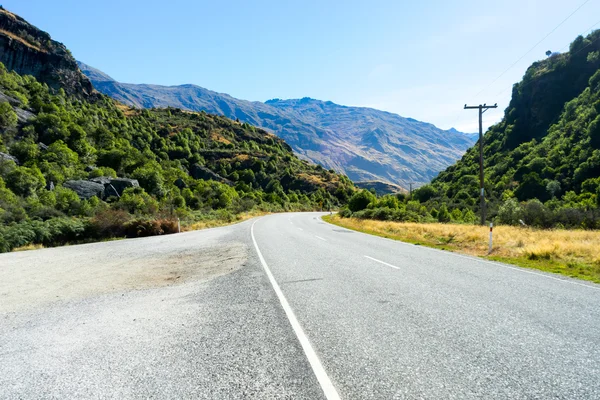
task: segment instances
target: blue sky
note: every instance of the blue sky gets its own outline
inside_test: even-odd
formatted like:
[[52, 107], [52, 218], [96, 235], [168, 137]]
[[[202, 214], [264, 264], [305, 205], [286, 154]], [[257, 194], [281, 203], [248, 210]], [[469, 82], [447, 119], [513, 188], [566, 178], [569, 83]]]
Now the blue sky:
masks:
[[122, 82], [172, 85], [191, 83], [243, 99], [264, 101], [273, 98], [311, 97], [347, 105], [368, 106], [433, 123], [443, 128], [455, 127], [472, 133], [477, 130], [477, 112], [461, 110], [465, 103], [498, 103], [499, 109], [485, 114], [485, 125], [498, 121], [509, 102], [512, 84], [518, 81], [532, 62], [545, 57], [546, 50], [564, 51], [576, 36], [600, 27], [600, 0], [590, 0], [556, 31], [492, 85], [497, 77], [586, 0], [504, 0], [499, 2], [423, 0], [320, 1], [248, 0], [210, 1], [172, 0], [168, 1], [112, 0], [95, 1], [71, 0], [0, 0], [4, 7], [20, 15], [68, 46], [78, 59], [103, 71]]

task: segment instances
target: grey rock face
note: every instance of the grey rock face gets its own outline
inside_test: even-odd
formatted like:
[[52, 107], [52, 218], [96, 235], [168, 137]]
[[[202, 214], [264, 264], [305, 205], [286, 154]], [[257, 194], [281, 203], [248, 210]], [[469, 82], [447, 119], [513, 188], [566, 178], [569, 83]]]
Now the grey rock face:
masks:
[[195, 179], [212, 180], [227, 184], [232, 185], [232, 182], [225, 178], [217, 174], [211, 170], [203, 166], [197, 164], [193, 164], [190, 170], [190, 175]]
[[19, 162], [18, 159], [15, 157], [6, 153], [4, 153], [0, 152], [0, 161], [12, 161], [16, 163], [18, 166]]
[[63, 183], [63, 186], [76, 192], [78, 196], [82, 199], [89, 199], [95, 196], [102, 198], [104, 197], [104, 185], [98, 183], [85, 180], [71, 180]]
[[139, 182], [134, 179], [122, 178], [100, 177], [90, 179], [90, 181], [100, 184], [104, 186], [104, 194], [105, 198], [113, 196], [117, 197], [121, 196], [124, 190], [130, 187], [139, 187]]
[[49, 34], [31, 25], [18, 16], [5, 10], [0, 10], [0, 29], [8, 34], [0, 32], [0, 60], [8, 70], [13, 70], [22, 75], [32, 75], [56, 90], [62, 88], [69, 93], [89, 96], [95, 92], [89, 79], [81, 73], [75, 60], [63, 44], [52, 40]]

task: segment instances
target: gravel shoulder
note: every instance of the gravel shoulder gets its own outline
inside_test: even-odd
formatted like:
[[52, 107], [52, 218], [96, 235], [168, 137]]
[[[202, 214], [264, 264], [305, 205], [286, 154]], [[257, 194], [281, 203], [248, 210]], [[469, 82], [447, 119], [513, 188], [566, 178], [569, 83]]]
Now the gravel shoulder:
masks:
[[248, 249], [244, 243], [233, 241], [217, 244], [220, 233], [194, 231], [180, 234], [52, 248], [22, 252], [0, 254], [0, 314], [35, 309], [42, 306], [113, 292], [168, 286], [194, 280], [208, 279], [237, 270], [246, 261]]

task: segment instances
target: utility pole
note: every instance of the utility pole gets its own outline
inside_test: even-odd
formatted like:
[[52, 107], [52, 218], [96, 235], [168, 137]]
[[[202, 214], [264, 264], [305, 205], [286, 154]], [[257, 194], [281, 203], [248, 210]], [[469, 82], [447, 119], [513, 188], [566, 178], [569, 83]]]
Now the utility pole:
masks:
[[489, 106], [484, 103], [483, 105], [473, 106], [467, 106], [465, 103], [464, 109], [479, 109], [479, 149], [480, 179], [480, 198], [481, 220], [480, 224], [485, 226], [486, 212], [485, 196], [484, 187], [484, 177], [483, 154], [483, 137], [482, 116], [488, 109], [493, 108], [497, 108], [497, 103], [492, 106]]
[[410, 188], [409, 192], [410, 196], [410, 200], [412, 200], [412, 191], [413, 193], [412, 186], [416, 183], [409, 183]]

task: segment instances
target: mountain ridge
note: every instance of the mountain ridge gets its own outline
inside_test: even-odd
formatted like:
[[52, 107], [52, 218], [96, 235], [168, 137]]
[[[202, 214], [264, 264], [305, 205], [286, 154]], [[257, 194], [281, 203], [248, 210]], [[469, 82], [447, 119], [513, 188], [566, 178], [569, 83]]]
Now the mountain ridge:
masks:
[[[447, 167], [460, 158], [466, 149], [474, 143], [474, 136], [453, 130], [442, 130], [429, 123], [366, 107], [344, 106], [307, 97], [299, 99], [273, 99], [263, 102], [243, 100], [192, 84], [172, 86], [120, 83], [104, 73], [79, 61], [80, 68], [92, 81], [98, 90], [124, 103], [138, 108], [171, 107], [219, 114], [266, 129], [284, 139], [300, 157], [345, 174], [356, 182], [377, 181], [408, 187], [409, 183], [425, 184]], [[365, 144], [362, 138], [378, 128], [381, 134], [373, 139], [377, 143]]]

